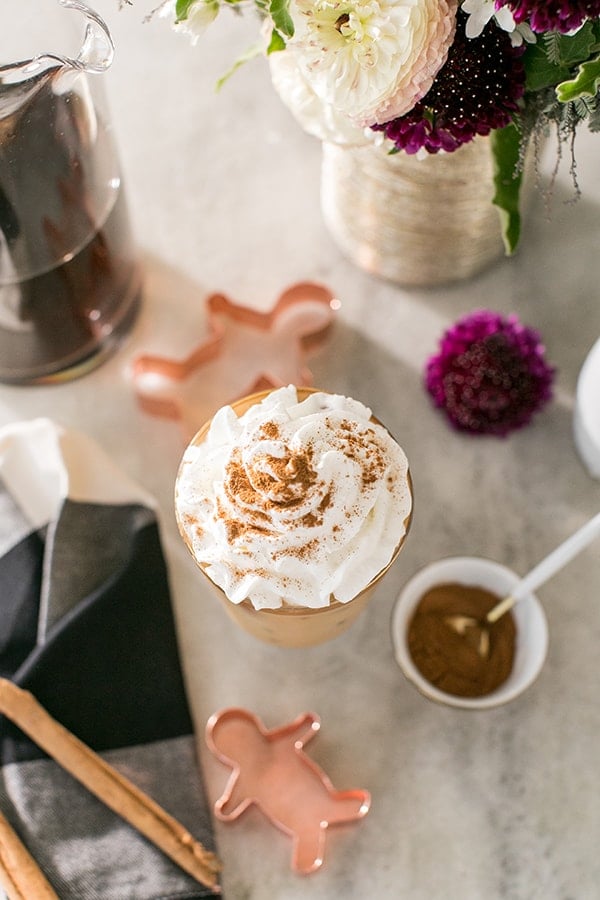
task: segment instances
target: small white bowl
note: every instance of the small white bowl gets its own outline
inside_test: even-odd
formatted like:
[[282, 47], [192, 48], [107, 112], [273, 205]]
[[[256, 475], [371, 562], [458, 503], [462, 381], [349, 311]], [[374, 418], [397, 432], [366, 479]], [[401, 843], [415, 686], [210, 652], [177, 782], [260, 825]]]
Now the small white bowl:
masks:
[[427, 698], [446, 705], [467, 709], [486, 709], [498, 706], [516, 698], [534, 682], [540, 672], [546, 657], [548, 645], [548, 629], [546, 615], [535, 594], [529, 594], [517, 603], [512, 609], [517, 631], [517, 644], [513, 669], [507, 680], [492, 692], [480, 697], [461, 697], [444, 692], [425, 679], [413, 662], [407, 643], [407, 630], [414, 611], [422, 596], [436, 584], [455, 583], [484, 588], [504, 598], [521, 578], [511, 570], [491, 560], [471, 557], [454, 557], [433, 562], [422, 569], [407, 583], [397, 599], [392, 616], [391, 628], [396, 660], [407, 679]]

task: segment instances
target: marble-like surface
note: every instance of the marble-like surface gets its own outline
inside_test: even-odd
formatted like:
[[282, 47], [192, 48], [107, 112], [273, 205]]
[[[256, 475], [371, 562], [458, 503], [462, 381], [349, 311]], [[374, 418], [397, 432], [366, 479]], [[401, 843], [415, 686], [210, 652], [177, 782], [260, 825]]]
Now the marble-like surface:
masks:
[[[252, 811], [235, 825], [216, 825], [228, 900], [403, 898], [413, 900], [594, 900], [600, 895], [600, 801], [597, 772], [600, 737], [600, 667], [600, 548], [592, 547], [538, 592], [547, 609], [551, 635], [549, 656], [539, 680], [522, 698], [493, 712], [467, 713], [434, 706], [405, 682], [394, 662], [389, 631], [391, 608], [402, 585], [425, 562], [447, 555], [485, 555], [524, 572], [600, 508], [600, 483], [591, 479], [577, 456], [572, 437], [573, 400], [578, 370], [600, 331], [598, 235], [600, 220], [597, 138], [582, 132], [577, 148], [582, 199], [573, 205], [565, 166], [560, 170], [549, 217], [537, 196], [520, 252], [467, 283], [431, 290], [403, 289], [368, 276], [344, 259], [325, 230], [319, 210], [320, 146], [301, 132], [273, 94], [263, 61], [251, 63], [217, 94], [213, 82], [254, 37], [247, 23], [226, 16], [195, 49], [159, 19], [144, 25], [145, 0], [117, 12], [117, 0], [97, 0], [117, 39], [117, 59], [106, 83], [136, 232], [146, 268], [144, 308], [126, 345], [100, 369], [76, 382], [50, 387], [0, 387], [0, 423], [45, 414], [93, 436], [158, 499], [189, 693], [199, 736], [210, 713], [230, 705], [247, 706], [274, 727], [309, 709], [321, 715], [322, 729], [309, 751], [340, 788], [364, 787], [372, 791], [372, 810], [361, 824], [331, 831], [323, 870], [303, 879], [289, 871], [290, 843]], [[262, 645], [234, 628], [211, 597], [177, 535], [172, 508], [173, 481], [184, 444], [177, 424], [147, 416], [136, 404], [130, 380], [130, 361], [140, 352], [170, 352], [183, 357], [205, 333], [203, 298], [216, 289], [264, 310], [284, 287], [299, 279], [324, 281], [343, 302], [328, 350], [311, 360], [316, 383], [324, 388], [354, 395], [367, 403], [401, 441], [411, 461], [416, 497], [415, 519], [407, 545], [366, 616], [337, 641], [309, 650], [285, 651]], [[461, 313], [483, 305], [518, 315], [542, 330], [550, 359], [558, 368], [556, 400], [531, 426], [506, 440], [473, 440], [450, 431], [422, 392], [422, 369], [442, 330]], [[226, 773], [199, 743], [209, 792], [214, 800], [223, 788]]]

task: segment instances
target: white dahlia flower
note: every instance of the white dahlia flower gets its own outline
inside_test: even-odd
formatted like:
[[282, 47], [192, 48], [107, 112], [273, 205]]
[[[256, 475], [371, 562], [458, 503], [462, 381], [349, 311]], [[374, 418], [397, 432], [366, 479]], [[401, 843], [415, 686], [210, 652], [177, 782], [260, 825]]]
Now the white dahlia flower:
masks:
[[294, 55], [286, 50], [272, 54], [269, 58], [273, 86], [304, 130], [320, 140], [347, 146], [358, 146], [372, 141], [377, 134], [354, 124], [348, 116], [321, 100], [300, 73]]
[[[315, 114], [322, 115], [326, 109], [329, 120], [346, 117], [358, 129], [388, 121], [409, 111], [427, 93], [437, 73], [444, 63], [455, 32], [457, 0], [291, 0], [290, 6], [295, 32], [284, 51], [271, 54], [270, 61], [275, 87], [284, 102], [300, 120], [307, 118], [307, 97], [316, 97], [319, 102], [313, 104]], [[315, 132], [317, 123], [307, 130]]]

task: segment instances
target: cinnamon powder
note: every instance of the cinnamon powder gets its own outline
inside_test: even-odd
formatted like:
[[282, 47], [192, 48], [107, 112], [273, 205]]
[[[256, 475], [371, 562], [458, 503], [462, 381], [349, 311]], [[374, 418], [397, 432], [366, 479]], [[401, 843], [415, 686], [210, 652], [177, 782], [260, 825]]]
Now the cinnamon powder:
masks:
[[[309, 444], [300, 450], [293, 450], [286, 446], [286, 453], [281, 457], [266, 453], [256, 459], [250, 471], [245, 467], [240, 448], [235, 448], [225, 468], [224, 491], [230, 503], [230, 510], [243, 506], [244, 516], [239, 518], [232, 510], [228, 512], [218, 499], [216, 505], [218, 518], [224, 523], [228, 543], [233, 544], [248, 534], [275, 535], [269, 527], [272, 512], [291, 511], [305, 501], [306, 496], [318, 481], [318, 474], [313, 465], [313, 447]], [[340, 426], [343, 453], [360, 464], [363, 490], [367, 489], [385, 475], [386, 465], [384, 454], [373, 438], [375, 432], [371, 427], [364, 433], [355, 433], [353, 423], [343, 419]], [[303, 528], [317, 528], [323, 524], [325, 513], [334, 501], [331, 488], [322, 497], [317, 507], [300, 518], [299, 523]], [[318, 546], [317, 540], [309, 540], [303, 546], [274, 553], [275, 558], [285, 555], [309, 559]], [[259, 431], [263, 438], [276, 440], [282, 436], [277, 422], [269, 421], [262, 424]], [[299, 522], [291, 518], [290, 526], [295, 527]], [[354, 511], [346, 510], [346, 517], [350, 518]], [[334, 531], [339, 531], [339, 526], [334, 526]], [[326, 424], [333, 425], [328, 418]], [[392, 488], [388, 477], [388, 487]]]
[[463, 697], [478, 697], [491, 693], [509, 677], [513, 667], [516, 643], [516, 626], [512, 613], [505, 614], [496, 623], [486, 626], [489, 630], [489, 650], [484, 656], [479, 652], [477, 636], [480, 630], [467, 628], [464, 634], [458, 634], [445, 619], [451, 616], [468, 616], [480, 621], [502, 599], [486, 589], [451, 583], [438, 585], [423, 595], [408, 626], [408, 648], [415, 665], [428, 681], [444, 692]]

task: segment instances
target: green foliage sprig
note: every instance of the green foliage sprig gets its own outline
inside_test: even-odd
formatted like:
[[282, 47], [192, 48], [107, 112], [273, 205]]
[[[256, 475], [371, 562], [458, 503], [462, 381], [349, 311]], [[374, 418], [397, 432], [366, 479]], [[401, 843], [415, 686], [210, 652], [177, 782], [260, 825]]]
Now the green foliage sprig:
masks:
[[600, 131], [600, 21], [587, 21], [575, 34], [568, 35], [551, 32], [539, 37], [536, 43], [528, 45], [525, 51], [526, 89], [519, 111], [511, 125], [492, 133], [491, 139], [495, 165], [495, 192], [494, 201], [500, 212], [504, 242], [507, 254], [513, 254], [519, 241], [521, 230], [519, 198], [525, 152], [532, 139], [555, 129], [559, 144], [557, 161], [562, 157], [562, 146], [569, 145], [571, 157], [570, 169], [576, 194], [578, 191], [574, 150], [574, 139], [577, 128], [585, 120], [592, 131]]

